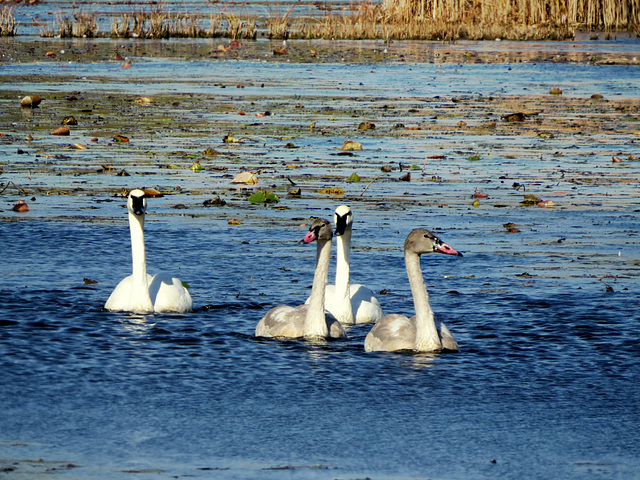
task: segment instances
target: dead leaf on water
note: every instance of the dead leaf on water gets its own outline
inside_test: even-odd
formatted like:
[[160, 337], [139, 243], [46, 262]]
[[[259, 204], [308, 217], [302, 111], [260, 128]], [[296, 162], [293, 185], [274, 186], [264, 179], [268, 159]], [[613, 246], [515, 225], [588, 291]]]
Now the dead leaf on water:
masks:
[[14, 205], [12, 208], [13, 211], [18, 212], [28, 212], [29, 208], [27, 204], [24, 200], [18, 200]]
[[563, 93], [563, 90], [557, 87], [553, 87], [549, 92], [550, 94], [555, 95], [559, 95]]
[[242, 172], [235, 177], [234, 178], [231, 183], [238, 184], [242, 183], [247, 184], [251, 184], [253, 185], [258, 183], [258, 179], [255, 173], [250, 171]]
[[55, 129], [51, 132], [52, 135], [59, 136], [63, 136], [70, 135], [70, 130], [67, 126], [63, 126]]
[[510, 122], [520, 122], [524, 121], [526, 117], [524, 113], [520, 112], [515, 112], [517, 113], [512, 113], [505, 115], [502, 117], [505, 121]]
[[536, 195], [534, 194], [524, 194], [524, 200], [520, 203], [527, 206], [536, 205], [542, 201], [542, 199]]
[[124, 143], [129, 142], [129, 138], [125, 136], [121, 135], [115, 135], [113, 138], [114, 141], [118, 143]]
[[341, 188], [334, 188], [328, 187], [320, 190], [319, 189], [319, 193], [323, 194], [336, 195], [344, 195], [344, 190]]
[[156, 198], [163, 197], [163, 194], [158, 190], [154, 188], [145, 188], [143, 189], [142, 189], [147, 197], [154, 197]]
[[230, 225], [242, 225], [242, 222], [234, 218], [233, 218], [228, 221], [229, 226]]
[[206, 200], [202, 204], [207, 207], [212, 206], [222, 206], [226, 205], [226, 201], [224, 200], [218, 195], [215, 198]]
[[36, 107], [41, 103], [42, 99], [37, 95], [29, 95], [24, 97], [21, 101], [21, 107], [35, 108]]
[[359, 151], [363, 149], [362, 145], [357, 141], [349, 140], [345, 140], [343, 144], [340, 148], [340, 150], [347, 151]]
[[137, 97], [135, 100], [136, 103], [143, 104], [152, 104], [155, 102], [154, 101], [151, 97], [145, 96], [140, 96], [142, 97]]

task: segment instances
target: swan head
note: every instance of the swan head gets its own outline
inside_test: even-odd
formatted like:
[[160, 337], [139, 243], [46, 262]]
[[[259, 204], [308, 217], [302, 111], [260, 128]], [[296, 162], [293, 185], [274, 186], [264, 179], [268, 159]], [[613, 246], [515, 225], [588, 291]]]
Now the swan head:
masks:
[[336, 208], [334, 215], [334, 221], [336, 225], [335, 234], [336, 236], [344, 235], [347, 230], [351, 228], [353, 221], [353, 217], [352, 212], [349, 206], [345, 205], [341, 205]]
[[331, 241], [333, 234], [331, 223], [327, 219], [317, 218], [312, 223], [307, 233], [301, 242], [307, 244], [317, 240], [318, 242], [327, 241]]
[[127, 206], [129, 211], [130, 212], [137, 216], [141, 216], [145, 214], [147, 205], [146, 204], [145, 192], [140, 189], [134, 189], [129, 193]]
[[440, 253], [449, 255], [462, 256], [462, 254], [439, 239], [436, 235], [429, 231], [424, 229], [413, 229], [405, 241], [404, 249], [419, 255], [430, 253]]

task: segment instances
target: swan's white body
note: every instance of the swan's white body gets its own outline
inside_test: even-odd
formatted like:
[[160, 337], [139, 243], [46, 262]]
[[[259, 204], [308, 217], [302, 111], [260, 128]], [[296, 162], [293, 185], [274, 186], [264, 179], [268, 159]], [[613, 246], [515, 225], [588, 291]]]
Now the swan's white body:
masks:
[[325, 308], [331, 313], [344, 325], [375, 323], [379, 319], [383, 317], [383, 312], [379, 302], [371, 290], [362, 284], [350, 284], [350, 255], [353, 217], [351, 209], [345, 205], [337, 207], [334, 216], [336, 227], [337, 247], [335, 284], [327, 285], [325, 297]]
[[404, 253], [405, 263], [413, 299], [416, 315], [410, 318], [399, 314], [389, 314], [380, 319], [365, 338], [365, 351], [402, 351], [425, 352], [458, 351], [458, 345], [448, 328], [441, 323], [439, 331], [429, 301], [428, 294], [420, 265], [420, 255], [434, 252], [462, 256], [459, 252], [444, 243], [429, 231], [422, 229], [414, 229], [405, 240]]
[[256, 326], [255, 335], [259, 337], [320, 339], [345, 337], [346, 333], [340, 323], [324, 309], [324, 301], [331, 251], [331, 242], [332, 234], [330, 222], [323, 219], [315, 219], [303, 240], [304, 244], [317, 240], [317, 261], [309, 304], [293, 307], [284, 305], [275, 307], [269, 310]]
[[132, 274], [124, 278], [116, 287], [105, 304], [105, 308], [112, 311], [126, 311], [143, 314], [148, 313], [176, 312], [181, 313], [191, 311], [192, 307], [192, 300], [188, 290], [184, 287], [179, 279], [166, 272], [161, 272], [153, 276], [147, 273], [144, 237], [144, 217], [146, 213], [146, 201], [143, 190], [135, 189], [129, 193], [127, 206], [131, 238], [132, 260]]

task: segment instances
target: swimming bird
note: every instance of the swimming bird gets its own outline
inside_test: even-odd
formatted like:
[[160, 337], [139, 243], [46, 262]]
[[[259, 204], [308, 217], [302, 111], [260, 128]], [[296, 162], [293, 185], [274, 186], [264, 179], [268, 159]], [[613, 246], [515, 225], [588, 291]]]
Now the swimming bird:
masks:
[[192, 311], [192, 298], [179, 279], [166, 272], [161, 272], [153, 276], [147, 273], [144, 237], [144, 221], [147, 206], [144, 190], [134, 189], [129, 193], [127, 205], [131, 239], [132, 263], [132, 274], [121, 280], [105, 304], [105, 308], [112, 311], [127, 311], [137, 313], [152, 313], [173, 312], [182, 313]]
[[349, 206], [341, 205], [336, 208], [334, 215], [336, 242], [337, 246], [335, 283], [326, 286], [325, 308], [335, 316], [341, 323], [346, 325], [374, 323], [384, 315], [379, 302], [371, 290], [363, 285], [350, 283], [350, 254], [353, 219], [353, 214]]
[[256, 326], [255, 335], [259, 337], [292, 338], [318, 339], [346, 337], [346, 333], [336, 318], [324, 310], [325, 295], [331, 251], [332, 229], [331, 223], [325, 219], [315, 219], [312, 223], [302, 242], [306, 244], [317, 241], [317, 258], [311, 294], [309, 303], [295, 307], [283, 305], [272, 308], [265, 314]]
[[402, 351], [425, 352], [458, 351], [458, 345], [448, 328], [443, 323], [438, 330], [429, 301], [428, 294], [420, 263], [420, 255], [436, 252], [451, 255], [462, 256], [462, 254], [443, 242], [431, 232], [424, 229], [413, 229], [405, 240], [404, 251], [405, 264], [413, 299], [416, 315], [410, 318], [400, 314], [389, 314], [380, 319], [367, 335], [365, 339], [365, 351]]

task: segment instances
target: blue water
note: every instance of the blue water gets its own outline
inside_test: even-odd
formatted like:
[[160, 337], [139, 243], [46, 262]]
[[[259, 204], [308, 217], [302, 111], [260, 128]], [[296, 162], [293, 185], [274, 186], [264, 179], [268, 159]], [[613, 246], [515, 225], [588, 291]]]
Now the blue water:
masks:
[[[150, 217], [146, 227], [149, 269], [170, 268], [191, 285], [196, 310], [192, 314], [143, 316], [106, 312], [101, 308], [111, 289], [130, 270], [126, 222], [62, 221], [18, 221], [2, 223], [3, 265], [0, 283], [0, 396], [4, 408], [0, 420], [0, 460], [24, 470], [27, 458], [58, 462], [56, 472], [72, 478], [126, 478], [137, 470], [136, 478], [436, 478], [459, 479], [529, 478], [639, 478], [638, 408], [640, 353], [637, 347], [640, 304], [637, 283], [631, 279], [608, 294], [596, 279], [517, 278], [512, 274], [513, 262], [521, 269], [540, 268], [543, 251], [523, 259], [516, 244], [491, 253], [490, 245], [474, 246], [476, 236], [462, 228], [440, 233], [444, 240], [465, 252], [463, 259], [432, 255], [422, 259], [434, 309], [450, 327], [461, 346], [460, 353], [436, 356], [364, 353], [363, 341], [369, 326], [352, 327], [349, 338], [321, 345], [253, 339], [253, 330], [261, 315], [276, 302], [303, 303], [311, 279], [315, 248], [294, 243], [305, 231], [300, 227], [243, 227], [241, 236], [224, 223], [185, 218], [168, 221]], [[360, 265], [353, 277], [391, 294], [379, 297], [386, 311], [412, 311], [399, 249], [355, 249], [352, 262]], [[388, 241], [392, 244], [407, 234], [408, 223], [402, 222]], [[569, 254], [552, 260], [557, 264], [585, 263]], [[445, 216], [434, 211], [436, 224], [446, 222]], [[83, 277], [100, 282], [84, 286]], [[360, 237], [356, 246], [371, 242]], [[77, 467], [59, 470], [69, 462]]]
[[[33, 85], [33, 92], [42, 93], [55, 91], [96, 90], [130, 91], [152, 95], [164, 92], [202, 94], [215, 94], [231, 98], [250, 99], [257, 95], [291, 96], [304, 100], [307, 96], [332, 98], [359, 97], [371, 99], [381, 96], [391, 99], [431, 97], [435, 95], [546, 95], [553, 86], [563, 89], [565, 96], [577, 96], [587, 99], [595, 93], [610, 99], [618, 97], [635, 98], [640, 97], [640, 86], [637, 81], [640, 70], [639, 65], [616, 65], [596, 66], [588, 64], [548, 63], [502, 63], [492, 64], [462, 63], [428, 63], [379, 65], [327, 63], [315, 64], [276, 62], [269, 56], [266, 61], [250, 60], [217, 61], [205, 60], [184, 61], [159, 57], [137, 57], [132, 68], [123, 70], [119, 63], [106, 62], [92, 63], [67, 63], [61, 54], [58, 61], [37, 63], [13, 63], [2, 66], [2, 75], [15, 76], [19, 82], [26, 76], [45, 76], [50, 79], [60, 77], [67, 80], [53, 86], [45, 83]], [[5, 89], [20, 89], [19, 85], [6, 84]], [[243, 83], [245, 89], [225, 88]]]

